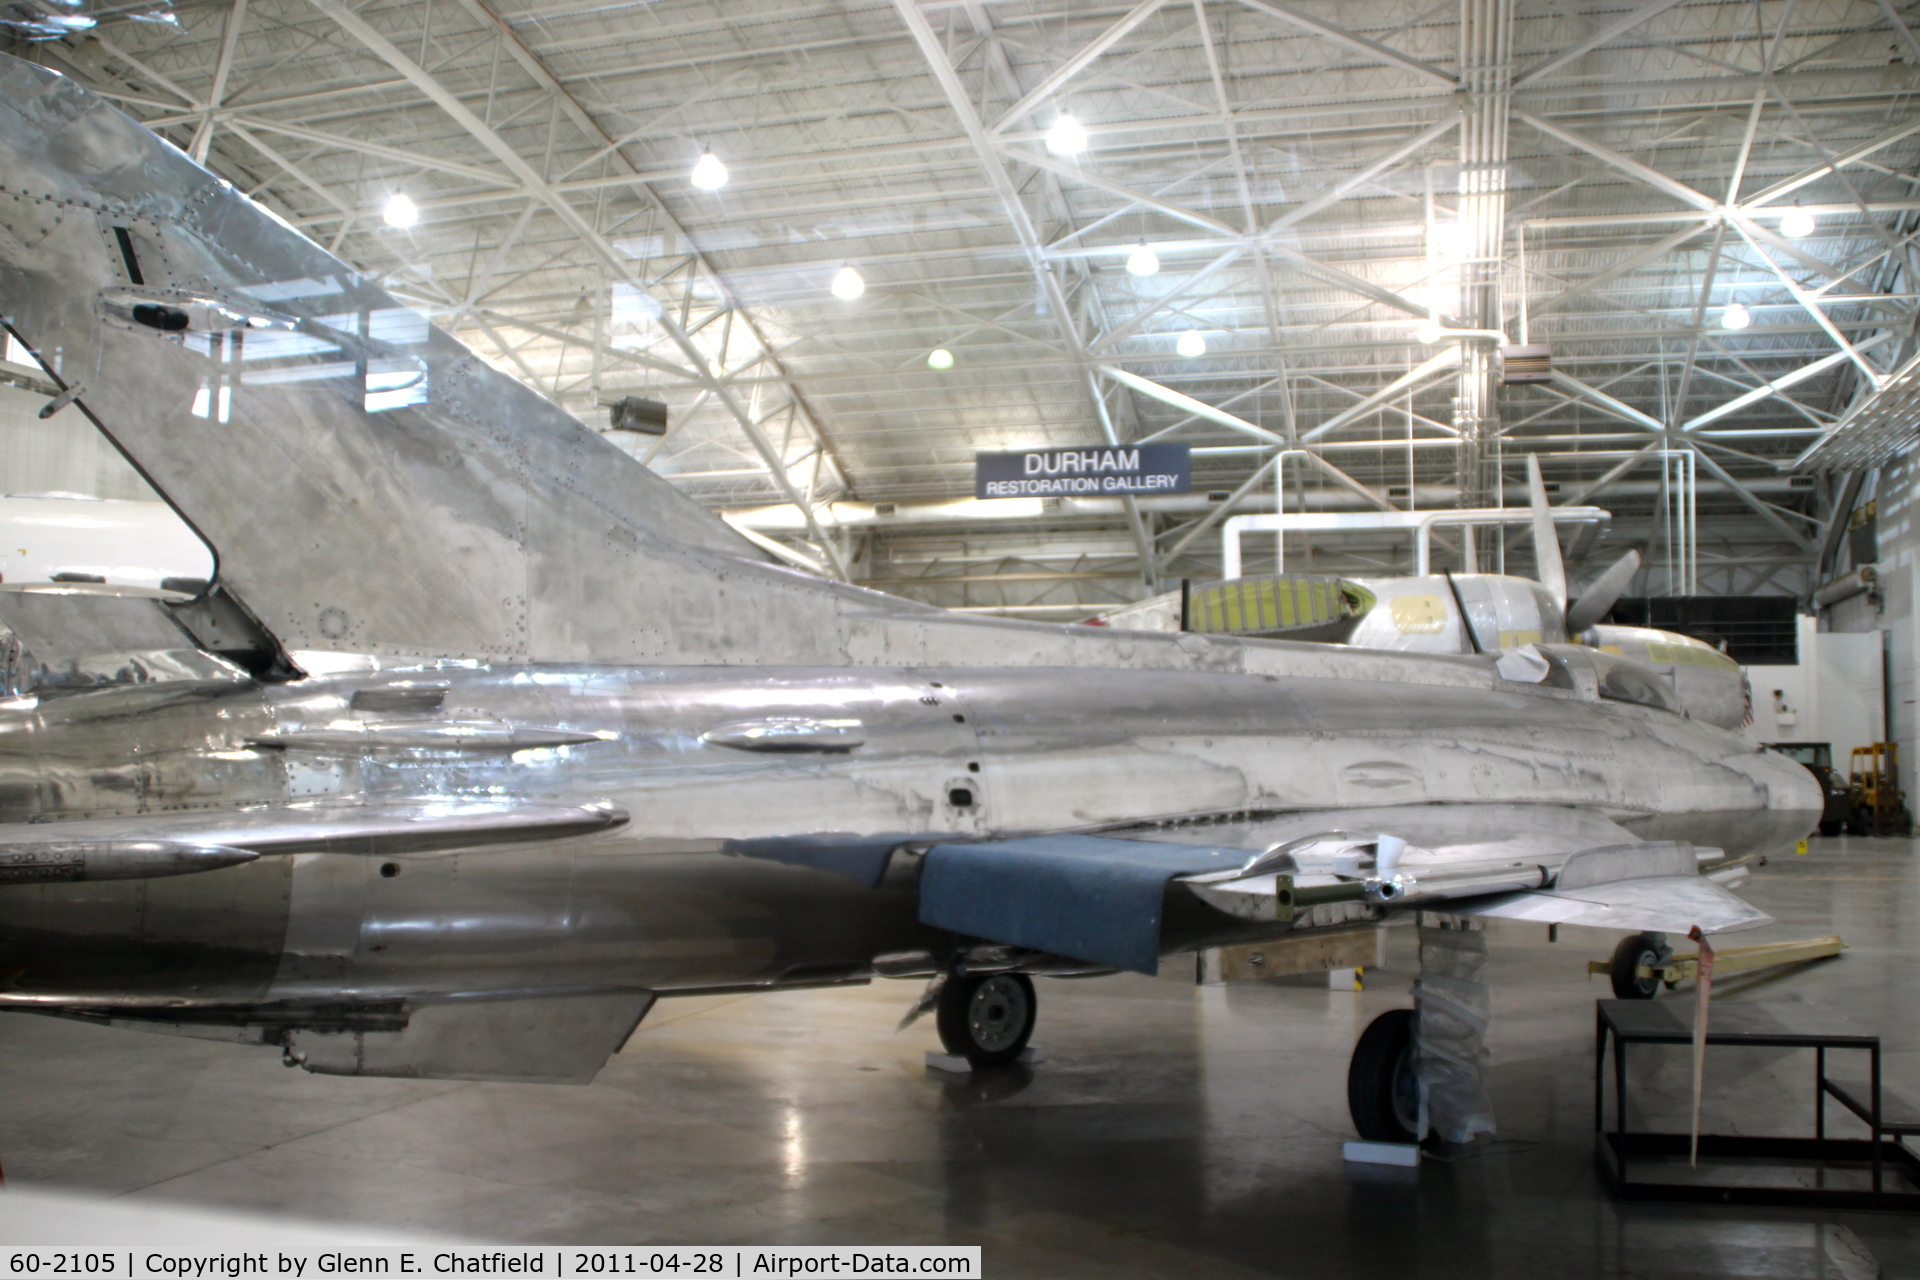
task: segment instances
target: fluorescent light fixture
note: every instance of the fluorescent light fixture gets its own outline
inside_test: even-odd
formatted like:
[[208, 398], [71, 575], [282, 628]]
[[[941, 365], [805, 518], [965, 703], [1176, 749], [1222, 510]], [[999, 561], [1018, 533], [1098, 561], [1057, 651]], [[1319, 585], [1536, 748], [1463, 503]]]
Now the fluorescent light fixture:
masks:
[[1156, 274], [1160, 267], [1160, 260], [1152, 248], [1142, 242], [1129, 256], [1126, 261], [1126, 270], [1137, 276], [1150, 276]]
[[1207, 344], [1203, 335], [1197, 331], [1189, 330], [1182, 333], [1177, 340], [1175, 349], [1179, 355], [1188, 358], [1198, 358], [1207, 352]]
[[1724, 308], [1721, 318], [1722, 327], [1728, 330], [1743, 330], [1749, 327], [1752, 321], [1751, 312], [1743, 305], [1735, 301]]
[[850, 301], [858, 298], [864, 294], [866, 287], [864, 279], [855, 267], [849, 264], [841, 267], [833, 277], [830, 286], [831, 294], [840, 299]]
[[1084, 127], [1071, 114], [1062, 113], [1049, 128], [1045, 136], [1047, 149], [1054, 154], [1064, 156], [1076, 155], [1085, 150], [1088, 142], [1088, 136]]
[[692, 168], [690, 175], [690, 183], [700, 190], [713, 191], [725, 186], [729, 178], [729, 172], [725, 164], [709, 150], [701, 155]]
[[952, 352], [944, 348], [937, 348], [930, 352], [927, 358], [927, 366], [935, 370], [946, 370], [952, 368], [955, 362], [955, 358]]
[[1787, 238], [1796, 239], [1803, 238], [1815, 231], [1816, 223], [1814, 216], [1801, 208], [1795, 207], [1787, 212], [1780, 220], [1779, 227], [1781, 234]]
[[1438, 323], [1432, 320], [1422, 321], [1415, 331], [1416, 340], [1422, 344], [1431, 345], [1439, 342], [1444, 335], [1444, 331]]
[[396, 228], [409, 228], [417, 223], [419, 214], [418, 208], [405, 193], [396, 192], [387, 199], [382, 212], [383, 219], [388, 226]]

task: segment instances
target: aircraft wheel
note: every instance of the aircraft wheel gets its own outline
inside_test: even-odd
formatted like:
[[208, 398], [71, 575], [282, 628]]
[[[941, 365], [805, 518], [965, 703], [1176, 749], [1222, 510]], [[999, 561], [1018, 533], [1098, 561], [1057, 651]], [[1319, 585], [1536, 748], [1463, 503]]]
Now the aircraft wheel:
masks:
[[1658, 976], [1642, 978], [1636, 972], [1640, 966], [1659, 967], [1664, 961], [1664, 947], [1654, 935], [1642, 933], [1623, 938], [1616, 948], [1610, 963], [1610, 980], [1615, 997], [1621, 999], [1652, 999], [1658, 992], [1661, 980]]
[[1830, 838], [1839, 835], [1843, 829], [1844, 823], [1838, 819], [1834, 821], [1822, 821], [1819, 825], [1818, 829], [1820, 836]]
[[1416, 1015], [1414, 1010], [1398, 1009], [1385, 1012], [1371, 1022], [1358, 1041], [1351, 1057], [1348, 1082], [1349, 1110], [1356, 1129], [1363, 1141], [1412, 1144], [1419, 1141], [1419, 1087], [1414, 1067], [1415, 1057], [1414, 1034]]
[[993, 973], [951, 977], [943, 986], [938, 999], [937, 1026], [942, 1044], [948, 1053], [966, 1058], [977, 1068], [1007, 1065], [1017, 1060], [1030, 1039], [1037, 1016], [1037, 1000], [1031, 978], [1021, 973]]

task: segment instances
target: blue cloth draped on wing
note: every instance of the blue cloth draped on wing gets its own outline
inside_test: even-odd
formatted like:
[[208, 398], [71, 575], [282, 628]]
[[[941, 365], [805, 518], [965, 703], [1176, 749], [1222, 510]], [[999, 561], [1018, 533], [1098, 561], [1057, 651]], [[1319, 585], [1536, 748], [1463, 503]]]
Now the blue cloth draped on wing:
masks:
[[976, 843], [938, 845], [929, 850], [920, 877], [920, 919], [927, 924], [969, 936], [1029, 948], [1113, 968], [1155, 973], [1160, 952], [1161, 906], [1167, 882], [1178, 875], [1236, 868], [1251, 856], [1249, 850], [1151, 842], [1082, 835], [1061, 835]]

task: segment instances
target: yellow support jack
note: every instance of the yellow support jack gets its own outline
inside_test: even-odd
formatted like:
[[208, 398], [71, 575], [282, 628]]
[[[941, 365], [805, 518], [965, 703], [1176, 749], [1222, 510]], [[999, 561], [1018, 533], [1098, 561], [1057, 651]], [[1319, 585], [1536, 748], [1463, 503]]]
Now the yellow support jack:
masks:
[[[1587, 973], [1614, 977], [1617, 995], [1624, 986], [1628, 987], [1622, 998], [1652, 998], [1660, 985], [1670, 988], [1697, 975], [1698, 953], [1669, 955], [1661, 961], [1649, 935], [1636, 935], [1625, 940], [1613, 961], [1588, 961]], [[1715, 949], [1714, 975], [1717, 979], [1731, 974], [1830, 958], [1847, 948], [1838, 935], [1809, 940], [1775, 943], [1737, 948]], [[1632, 983], [1622, 984], [1622, 957], [1633, 958]]]

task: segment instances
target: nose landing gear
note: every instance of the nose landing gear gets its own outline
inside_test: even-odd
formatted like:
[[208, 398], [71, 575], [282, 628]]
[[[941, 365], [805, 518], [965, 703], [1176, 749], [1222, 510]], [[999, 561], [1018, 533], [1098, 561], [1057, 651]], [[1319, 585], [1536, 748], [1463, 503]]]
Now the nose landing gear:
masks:
[[[1649, 1000], [1658, 993], [1662, 982], [1659, 972], [1673, 955], [1662, 934], [1645, 932], [1622, 938], [1611, 959], [1608, 973], [1615, 998]], [[1651, 969], [1655, 973], [1644, 977], [1640, 975], [1641, 968]]]

